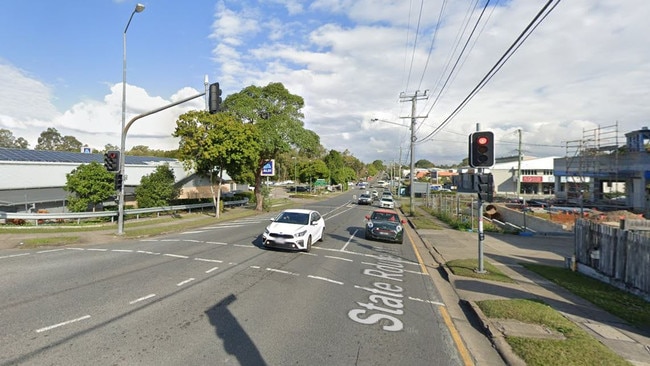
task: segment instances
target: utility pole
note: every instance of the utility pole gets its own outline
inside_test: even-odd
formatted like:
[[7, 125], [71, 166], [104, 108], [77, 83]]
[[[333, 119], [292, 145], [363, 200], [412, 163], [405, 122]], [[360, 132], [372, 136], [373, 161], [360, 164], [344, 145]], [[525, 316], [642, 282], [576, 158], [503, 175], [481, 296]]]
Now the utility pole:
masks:
[[410, 172], [409, 176], [410, 192], [410, 198], [409, 202], [410, 208], [410, 216], [414, 216], [414, 177], [415, 173], [414, 160], [414, 146], [416, 141], [415, 130], [415, 126], [417, 118], [425, 118], [423, 117], [416, 117], [416, 108], [417, 100], [428, 99], [427, 90], [422, 93], [418, 91], [412, 94], [407, 94], [404, 92], [400, 93], [400, 102], [410, 101], [412, 105], [410, 117], [402, 117], [411, 119], [410, 130], [411, 134], [410, 141]]
[[521, 188], [521, 171], [522, 149], [522, 133], [521, 129], [517, 129], [518, 135], [518, 164], [517, 171], [516, 192], [516, 199], [518, 200], [520, 196]]

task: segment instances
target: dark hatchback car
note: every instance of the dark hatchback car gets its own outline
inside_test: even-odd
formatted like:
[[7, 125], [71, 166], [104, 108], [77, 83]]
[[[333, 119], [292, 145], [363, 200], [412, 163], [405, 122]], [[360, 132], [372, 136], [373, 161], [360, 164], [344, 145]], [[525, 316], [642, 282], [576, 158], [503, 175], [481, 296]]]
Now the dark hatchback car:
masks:
[[395, 210], [389, 209], [379, 209], [372, 212], [372, 214], [366, 216], [365, 239], [383, 240], [402, 244], [403, 242], [405, 220], [400, 220], [399, 216]]
[[366, 193], [359, 195], [359, 197], [357, 203], [357, 204], [362, 205], [371, 205], [373, 201], [372, 197], [368, 194], [364, 194]]

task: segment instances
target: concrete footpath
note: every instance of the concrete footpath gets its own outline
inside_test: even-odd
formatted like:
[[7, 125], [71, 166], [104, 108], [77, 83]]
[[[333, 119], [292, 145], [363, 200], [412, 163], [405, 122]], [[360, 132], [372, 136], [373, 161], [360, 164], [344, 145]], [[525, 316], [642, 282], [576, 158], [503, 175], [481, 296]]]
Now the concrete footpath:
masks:
[[636, 366], [650, 366], [650, 334], [635, 328], [574, 294], [523, 268], [519, 263], [526, 262], [557, 266], [564, 266], [566, 257], [573, 255], [573, 237], [564, 235], [552, 236], [526, 236], [486, 233], [483, 248], [484, 259], [497, 267], [517, 283], [513, 284], [456, 276], [443, 264], [450, 260], [478, 258], [478, 234], [474, 232], [465, 232], [449, 229], [436, 230], [416, 228], [417, 233], [432, 256], [446, 273], [450, 283], [460, 300], [468, 305], [480, 320], [486, 334], [508, 365], [526, 365], [523, 361], [515, 355], [505, 341], [504, 336], [509, 335], [537, 337], [536, 330], [528, 324], [492, 321], [483, 315], [477, 305], [476, 301], [498, 299], [524, 299], [537, 298], [554, 308], [613, 351]]

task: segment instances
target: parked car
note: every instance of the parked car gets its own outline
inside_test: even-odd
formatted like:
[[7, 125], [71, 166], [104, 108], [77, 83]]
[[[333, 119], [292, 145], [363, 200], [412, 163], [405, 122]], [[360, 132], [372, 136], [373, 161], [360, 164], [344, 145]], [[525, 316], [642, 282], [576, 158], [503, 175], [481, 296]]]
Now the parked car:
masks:
[[357, 204], [362, 205], [371, 205], [373, 201], [372, 197], [368, 194], [364, 193], [360, 195], [358, 199]]
[[393, 200], [392, 196], [382, 196], [379, 202], [380, 203], [379, 206], [383, 208], [388, 208], [393, 209], [395, 206], [394, 200]]
[[320, 213], [316, 211], [303, 209], [289, 209], [281, 212], [278, 216], [271, 220], [271, 224], [267, 226], [262, 236], [264, 246], [284, 249], [310, 251], [313, 243], [324, 239], [325, 222]]
[[372, 212], [372, 214], [365, 216], [366, 220], [365, 239], [386, 240], [403, 244], [403, 237], [405, 220], [400, 220], [399, 216], [395, 210], [379, 209]]

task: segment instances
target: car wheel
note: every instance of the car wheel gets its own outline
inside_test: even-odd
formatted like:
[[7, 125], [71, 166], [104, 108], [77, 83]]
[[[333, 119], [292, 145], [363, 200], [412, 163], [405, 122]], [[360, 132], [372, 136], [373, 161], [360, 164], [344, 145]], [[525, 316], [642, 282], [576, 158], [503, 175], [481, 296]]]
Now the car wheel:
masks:
[[401, 237], [398, 241], [399, 244], [403, 244], [403, 237]]
[[310, 235], [308, 238], [306, 247], [305, 252], [309, 252], [311, 251], [312, 243], [312, 238]]
[[370, 239], [370, 237], [367, 231], [364, 233], [364, 238], [366, 239]]

